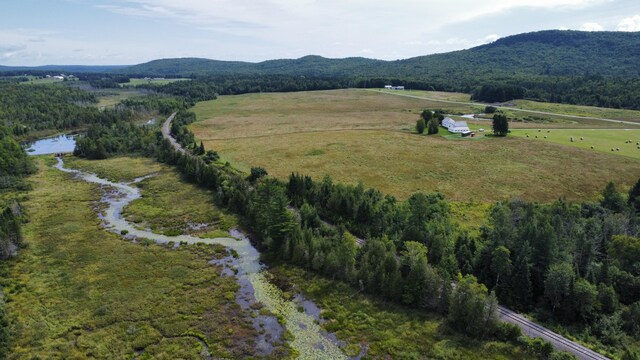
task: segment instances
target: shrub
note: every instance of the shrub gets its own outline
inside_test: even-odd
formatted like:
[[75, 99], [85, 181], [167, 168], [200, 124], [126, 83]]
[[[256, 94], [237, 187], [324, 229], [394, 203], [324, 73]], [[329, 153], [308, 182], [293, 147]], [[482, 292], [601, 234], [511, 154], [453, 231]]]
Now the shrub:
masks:
[[522, 330], [516, 325], [508, 323], [500, 323], [496, 328], [496, 332], [495, 336], [498, 340], [511, 342], [515, 344], [522, 335]]
[[554, 352], [549, 356], [549, 360], [577, 360], [577, 358], [575, 355], [565, 352]]
[[418, 134], [423, 134], [426, 127], [425, 120], [421, 118], [422, 119], [417, 120], [416, 125], [416, 130]]

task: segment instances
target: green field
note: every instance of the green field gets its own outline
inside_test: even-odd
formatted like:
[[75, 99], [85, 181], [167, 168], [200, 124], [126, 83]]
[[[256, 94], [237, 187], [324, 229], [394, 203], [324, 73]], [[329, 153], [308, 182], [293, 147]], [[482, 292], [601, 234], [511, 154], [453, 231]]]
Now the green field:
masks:
[[111, 89], [99, 90], [94, 92], [99, 101], [97, 105], [99, 108], [112, 107], [124, 100], [135, 97], [143, 96], [143, 93], [139, 91], [134, 89], [123, 88], [121, 89]]
[[[219, 151], [224, 159], [247, 171], [252, 166], [262, 166], [277, 178], [286, 179], [290, 173], [296, 171], [319, 179], [327, 173], [340, 182], [353, 183], [361, 181], [368, 187], [374, 187], [403, 199], [417, 191], [439, 191], [455, 201], [484, 203], [516, 197], [534, 201], [552, 201], [561, 197], [573, 200], [594, 199], [609, 181], [614, 181], [622, 188], [631, 186], [640, 176], [640, 161], [618, 154], [597, 152], [572, 146], [539, 141], [519, 137], [466, 139], [454, 142], [442, 136], [420, 136], [411, 133], [421, 109], [432, 107], [432, 102], [411, 98], [358, 90], [331, 91], [223, 96], [214, 101], [198, 103], [195, 108], [199, 121], [190, 126], [197, 139], [203, 140], [206, 148]], [[472, 126], [490, 128], [490, 122], [473, 122]], [[586, 170], [590, 176], [581, 176]]]
[[129, 83], [122, 83], [121, 86], [126, 87], [134, 87], [140, 85], [150, 84], [159, 85], [165, 85], [173, 82], [180, 81], [187, 81], [191, 79], [183, 78], [172, 79], [158, 78], [145, 79], [143, 78], [130, 78]]
[[[226, 250], [218, 246], [185, 246], [174, 249], [151, 244], [135, 244], [102, 229], [95, 209], [101, 193], [95, 185], [72, 179], [70, 175], [49, 167], [54, 160], [39, 158], [39, 173], [29, 178], [35, 187], [23, 203], [30, 220], [23, 228], [26, 246], [17, 258], [2, 263], [2, 283], [11, 337], [10, 359], [29, 358], [155, 358], [163, 359], [199, 358], [205, 340], [215, 358], [239, 358], [251, 353], [257, 334], [249, 320], [234, 301], [238, 286], [234, 278], [220, 276], [221, 269], [208, 263], [213, 258], [226, 255]], [[119, 172], [126, 167], [132, 168], [125, 177], [157, 171], [157, 166], [145, 168], [145, 162], [137, 159], [120, 159], [99, 164], [107, 170], [111, 167]], [[194, 187], [181, 182], [175, 185], [204, 198], [207, 194]], [[162, 206], [182, 207], [181, 202], [171, 199], [173, 203]]]
[[511, 135], [524, 138], [528, 140], [535, 141], [547, 142], [580, 148], [593, 152], [602, 152], [610, 154], [621, 155], [640, 160], [640, 130], [636, 129], [604, 130], [606, 129], [558, 129], [537, 131], [533, 129], [531, 130], [513, 130]]

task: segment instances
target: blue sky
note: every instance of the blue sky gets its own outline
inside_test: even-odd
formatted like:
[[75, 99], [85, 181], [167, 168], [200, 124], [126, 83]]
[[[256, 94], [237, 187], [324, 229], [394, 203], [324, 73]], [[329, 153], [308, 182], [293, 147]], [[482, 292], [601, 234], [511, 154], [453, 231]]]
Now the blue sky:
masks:
[[640, 0], [324, 0], [28, 0], [2, 0], [0, 7], [0, 65], [90, 64], [134, 64], [160, 58], [181, 57], [200, 57], [224, 60], [260, 61], [281, 58], [296, 58], [311, 54], [335, 58], [355, 56], [391, 60], [468, 48], [495, 40], [500, 37], [531, 31], [550, 29], [569, 29], [595, 31], [640, 31]]

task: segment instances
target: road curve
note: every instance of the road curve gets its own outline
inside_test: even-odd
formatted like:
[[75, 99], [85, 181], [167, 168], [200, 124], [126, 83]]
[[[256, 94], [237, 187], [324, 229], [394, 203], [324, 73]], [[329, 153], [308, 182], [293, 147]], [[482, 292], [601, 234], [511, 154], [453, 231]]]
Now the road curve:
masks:
[[519, 326], [525, 336], [534, 338], [539, 337], [551, 343], [556, 350], [568, 352], [574, 354], [579, 360], [607, 360], [610, 359], [581, 345], [566, 338], [527, 319], [521, 315], [510, 310], [502, 306], [498, 306], [498, 311], [499, 317], [501, 321], [513, 324]]
[[[551, 343], [556, 350], [565, 351], [574, 354], [579, 360], [608, 360], [610, 359], [566, 338], [529, 320], [517, 313], [502, 306], [498, 306], [498, 311], [499, 317], [501, 321], [510, 323], [518, 326], [522, 331], [524, 335], [534, 338], [539, 337]], [[178, 142], [170, 134], [171, 122], [177, 113], [173, 113], [164, 123], [162, 127], [162, 133], [164, 138], [170, 141], [174, 148], [183, 153], [187, 153]], [[364, 243], [363, 239], [357, 239], [357, 244], [361, 247]]]
[[186, 153], [185, 149], [171, 136], [171, 123], [172, 121], [175, 117], [177, 113], [173, 112], [167, 119], [163, 124], [162, 127], [162, 134], [165, 139], [169, 140], [173, 147], [178, 151], [184, 154]]

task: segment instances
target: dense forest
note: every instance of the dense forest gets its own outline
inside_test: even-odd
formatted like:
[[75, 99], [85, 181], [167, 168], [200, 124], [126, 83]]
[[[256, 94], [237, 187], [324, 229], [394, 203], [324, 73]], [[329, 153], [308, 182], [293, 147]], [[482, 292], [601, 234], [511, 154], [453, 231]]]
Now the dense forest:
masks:
[[16, 187], [21, 188], [27, 187], [22, 178], [32, 173], [35, 171], [35, 167], [22, 148], [16, 141], [13, 136], [11, 129], [4, 126], [0, 125], [0, 191]]

